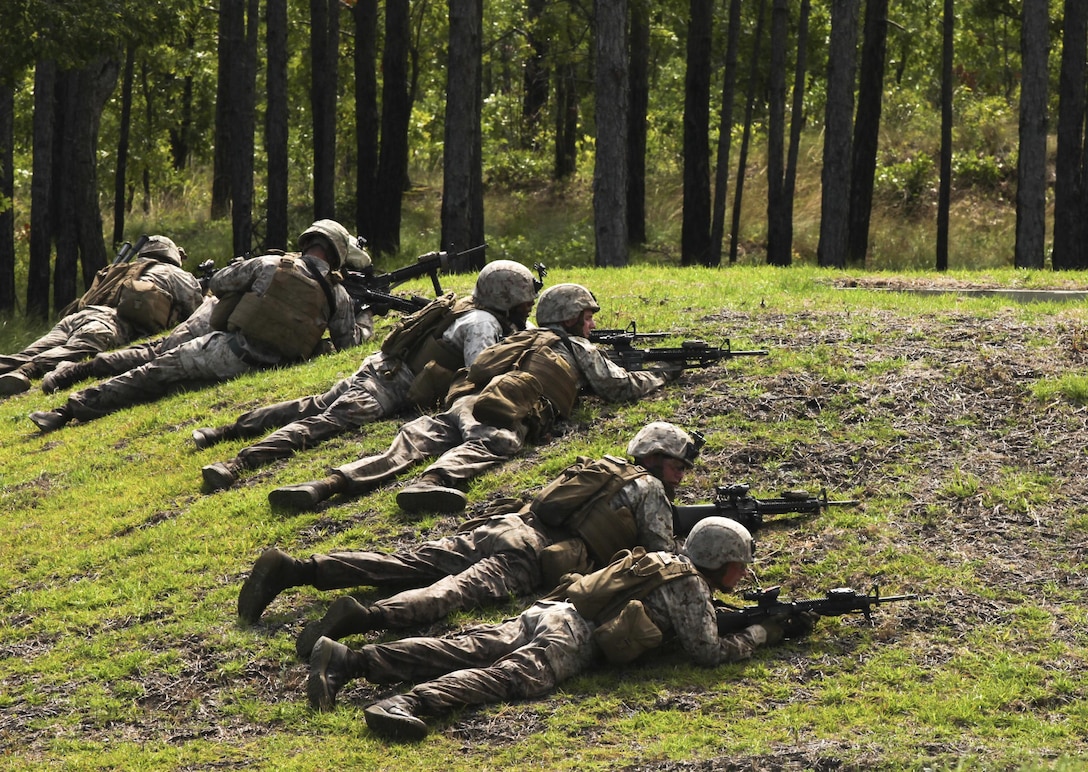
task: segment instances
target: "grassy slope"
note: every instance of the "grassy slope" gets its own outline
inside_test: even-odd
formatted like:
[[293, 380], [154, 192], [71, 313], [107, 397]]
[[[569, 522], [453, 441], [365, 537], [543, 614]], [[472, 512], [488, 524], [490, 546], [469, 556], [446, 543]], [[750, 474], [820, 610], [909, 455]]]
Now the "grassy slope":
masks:
[[[582, 281], [602, 298], [601, 327], [622, 326], [634, 318], [644, 330], [684, 330], [689, 337], [732, 337], [734, 347], [768, 346], [774, 355], [693, 374], [640, 405], [609, 406], [587, 399], [567, 434], [480, 479], [470, 492], [472, 502], [532, 491], [580, 453], [618, 452], [637, 426], [659, 416], [705, 431], [709, 445], [682, 498], [705, 502], [716, 484], [748, 480], [761, 496], [786, 487], [820, 487], [863, 504], [761, 534], [757, 569], [764, 584], [783, 584], [789, 597], [809, 597], [841, 584], [922, 594], [921, 601], [881, 609], [872, 628], [855, 618], [824, 620], [812, 639], [761, 654], [751, 662], [704, 672], [671, 655], [629, 670], [593, 673], [569, 683], [552, 699], [469, 711], [446, 722], [421, 746], [389, 746], [369, 736], [361, 708], [383, 691], [360, 682], [344, 691], [341, 709], [323, 716], [309, 711], [304, 696], [305, 667], [293, 659], [294, 635], [336, 595], [305, 589], [284, 594], [257, 629], [238, 628], [233, 610], [239, 584], [261, 548], [275, 543], [297, 554], [365, 544], [379, 549], [455, 527], [453, 519], [402, 520], [391, 500], [396, 486], [310, 514], [284, 518], [270, 512], [265, 497], [271, 487], [321, 476], [327, 467], [385, 447], [397, 427], [391, 420], [249, 477], [243, 487], [207, 497], [199, 492], [200, 466], [230, 455], [241, 442], [197, 452], [187, 438], [192, 428], [228, 421], [247, 407], [318, 390], [351, 372], [364, 351], [344, 353], [293, 369], [251, 376], [40, 437], [25, 415], [59, 401], [36, 391], [0, 403], [4, 440], [0, 445], [0, 614], [0, 751], [4, 765], [168, 769], [183, 767], [516, 769], [709, 769], [740, 761], [763, 767], [955, 766], [1059, 765], [1085, 752], [1086, 679], [1083, 449], [1088, 443], [1083, 407], [1085, 305], [1012, 306], [1001, 301], [834, 289], [835, 274], [807, 269], [735, 268], [724, 270], [643, 268], [618, 271], [554, 269], [547, 281]], [[999, 272], [996, 281], [1039, 286], [1049, 275]], [[452, 619], [454, 625], [501, 617], [519, 606], [510, 607]]]

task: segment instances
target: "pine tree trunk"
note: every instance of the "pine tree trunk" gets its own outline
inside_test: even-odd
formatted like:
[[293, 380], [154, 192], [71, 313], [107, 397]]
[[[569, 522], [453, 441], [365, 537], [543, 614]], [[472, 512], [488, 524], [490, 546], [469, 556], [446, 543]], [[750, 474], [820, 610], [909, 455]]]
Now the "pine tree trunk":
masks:
[[1023, 0], [1021, 36], [1022, 70], [1020, 104], [1018, 179], [1016, 199], [1016, 224], [1015, 267], [1040, 269], [1044, 267], [1045, 248], [1047, 106], [1048, 70], [1047, 66], [1048, 26], [1049, 21], [1047, 0]]
[[625, 266], [628, 262], [627, 251], [628, 245], [626, 211], [627, 189], [627, 173], [628, 109], [627, 4], [626, 0], [596, 0], [594, 5], [596, 17], [596, 67], [595, 88], [597, 132], [593, 198], [596, 241], [596, 266]]
[[288, 17], [286, 0], [266, 0], [266, 51], [267, 61], [266, 84], [265, 147], [267, 158], [267, 187], [265, 247], [287, 250], [290, 244], [290, 235], [288, 231], [288, 181], [289, 169], [288, 150], [289, 132], [287, 92], [288, 88], [288, 38], [287, 31]]
[[706, 264], [710, 249], [709, 115], [709, 78], [711, 70], [711, 42], [713, 0], [690, 0], [685, 78], [685, 101], [683, 125], [683, 200], [681, 246], [681, 265]]
[[827, 83], [827, 95], [822, 176], [821, 221], [817, 254], [819, 266], [845, 268], [848, 242], [849, 193], [857, 32], [858, 0], [831, 0], [831, 28]]
[[356, 201], [356, 223], [359, 233], [370, 239], [375, 229], [376, 187], [378, 160], [379, 124], [376, 62], [377, 42], [377, 0], [359, 0], [354, 7], [355, 25], [354, 68], [355, 74], [355, 114], [357, 146]]
[[408, 59], [410, 40], [409, 0], [389, 0], [386, 4], [385, 44], [382, 69], [383, 75], [381, 142], [377, 182], [377, 214], [372, 242], [376, 252], [394, 252], [399, 248], [402, 200], [407, 177], [408, 143], [407, 137], [411, 106], [408, 87]]
[[1052, 265], [1055, 270], [1079, 268], [1081, 247], [1085, 239], [1084, 218], [1085, 203], [1081, 159], [1084, 144], [1086, 51], [1088, 47], [1088, 5], [1081, 0], [1065, 0], [1064, 9], [1058, 109]]

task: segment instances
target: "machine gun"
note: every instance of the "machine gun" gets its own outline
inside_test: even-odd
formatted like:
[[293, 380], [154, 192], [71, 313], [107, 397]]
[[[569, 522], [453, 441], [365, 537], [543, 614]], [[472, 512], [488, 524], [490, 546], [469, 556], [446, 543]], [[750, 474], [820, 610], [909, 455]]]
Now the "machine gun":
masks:
[[830, 506], [854, 506], [858, 504], [858, 500], [829, 500], [825, 488], [818, 497], [803, 490], [783, 491], [780, 498], [759, 499], [751, 496], [749, 484], [735, 483], [715, 488], [715, 500], [711, 504], [673, 505], [673, 526], [676, 537], [686, 536], [699, 521], [709, 516], [722, 516], [738, 522], [753, 533], [765, 524], [765, 516], [791, 513], [816, 514]]
[[114, 265], [130, 262], [136, 256], [149, 240], [149, 236], [145, 234], [140, 237], [135, 245], [127, 241], [122, 244], [111, 264]]
[[840, 616], [852, 613], [861, 613], [867, 621], [872, 621], [872, 608], [887, 603], [911, 600], [917, 597], [913, 594], [881, 596], [875, 583], [867, 593], [861, 593], [849, 588], [836, 588], [828, 590], [823, 598], [787, 602], [779, 600], [780, 587], [776, 586], [763, 590], [746, 591], [742, 597], [747, 601], [754, 601], [756, 605], [736, 608], [715, 600], [719, 636], [738, 632], [754, 624], [787, 619], [799, 612], [810, 612], [823, 616]]
[[591, 343], [602, 345], [617, 346], [632, 346], [636, 341], [644, 339], [657, 339], [673, 337], [672, 333], [662, 332], [645, 333], [638, 331], [636, 322], [632, 320], [626, 328], [605, 328], [592, 330], [589, 337]]
[[613, 340], [610, 348], [603, 352], [612, 361], [628, 370], [642, 370], [647, 363], [670, 364], [681, 369], [704, 368], [721, 361], [743, 356], [766, 356], [769, 352], [765, 350], [733, 350], [728, 338], [721, 347], [713, 346], [702, 340], [693, 340], [683, 341], [679, 347], [637, 348], [620, 340]]
[[430, 277], [437, 298], [443, 294], [438, 272], [447, 269], [451, 260], [486, 249], [486, 243], [458, 253], [432, 252], [418, 257], [414, 264], [376, 275], [372, 265], [360, 271], [344, 270], [342, 283], [353, 300], [356, 313], [364, 306], [370, 305], [376, 314], [382, 315], [391, 310], [409, 313], [419, 310], [431, 301], [417, 295], [406, 298], [392, 294], [391, 290], [406, 281], [426, 275]]

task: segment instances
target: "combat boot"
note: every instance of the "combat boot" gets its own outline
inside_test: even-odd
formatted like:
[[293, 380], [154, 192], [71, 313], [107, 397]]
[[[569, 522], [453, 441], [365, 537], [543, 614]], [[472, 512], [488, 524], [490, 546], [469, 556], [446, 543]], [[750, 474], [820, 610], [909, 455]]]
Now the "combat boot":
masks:
[[63, 362], [56, 368], [44, 376], [41, 386], [43, 392], [50, 394], [66, 388], [93, 375], [93, 360], [86, 360], [78, 362]]
[[348, 681], [365, 674], [365, 667], [360, 655], [348, 647], [328, 638], [319, 638], [314, 646], [309, 660], [310, 671], [307, 683], [307, 694], [312, 708], [316, 710], [328, 710], [334, 707], [337, 693]]
[[399, 507], [408, 513], [432, 512], [450, 514], [463, 511], [467, 505], [467, 498], [463, 492], [446, 484], [446, 480], [437, 472], [425, 472], [418, 481], [406, 487], [397, 494], [396, 501]]
[[394, 740], [419, 741], [425, 738], [429, 732], [428, 725], [414, 714], [419, 705], [416, 699], [406, 695], [398, 695], [376, 703], [364, 709], [364, 717], [369, 728], [378, 735]]
[[218, 427], [207, 427], [195, 429], [192, 433], [192, 438], [194, 443], [198, 449], [204, 449], [223, 441], [237, 438], [239, 436], [236, 427], [232, 424]]
[[71, 419], [71, 414], [66, 406], [50, 411], [40, 411], [32, 412], [29, 416], [30, 420], [40, 429], [41, 433], [48, 433], [59, 429], [66, 425]]
[[341, 493], [347, 491], [347, 479], [337, 473], [323, 479], [306, 483], [278, 488], [271, 491], [268, 496], [269, 503], [272, 507], [292, 510], [308, 510], [337, 493]]
[[238, 599], [238, 616], [248, 624], [255, 624], [267, 606], [284, 589], [305, 584], [311, 578], [306, 575], [306, 561], [297, 560], [277, 548], [267, 548], [258, 558], [240, 591]]
[[223, 462], [219, 462], [202, 467], [201, 472], [206, 489], [210, 492], [228, 489], [237, 481], [237, 473], [241, 470], [242, 466], [236, 458]]
[[296, 642], [296, 651], [300, 660], [308, 660], [318, 639], [324, 637], [335, 641], [349, 635], [367, 632], [379, 626], [375, 624], [375, 610], [365, 606], [351, 596], [343, 596], [334, 601], [322, 619], [311, 622], [303, 629]]
[[27, 363], [12, 371], [0, 376], [0, 395], [7, 396], [23, 393], [29, 390], [31, 386], [31, 379], [38, 375], [38, 369], [33, 363]]

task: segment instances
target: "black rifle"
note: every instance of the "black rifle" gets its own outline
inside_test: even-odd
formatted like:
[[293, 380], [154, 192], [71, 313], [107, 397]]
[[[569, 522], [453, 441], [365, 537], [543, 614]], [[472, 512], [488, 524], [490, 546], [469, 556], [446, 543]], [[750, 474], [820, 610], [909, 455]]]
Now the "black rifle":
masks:
[[131, 261], [149, 241], [149, 235], [142, 235], [134, 245], [127, 241], [123, 242], [112, 263], [114, 265]]
[[342, 284], [352, 298], [357, 313], [364, 305], [370, 305], [378, 315], [386, 313], [391, 309], [407, 313], [418, 310], [431, 301], [415, 295], [407, 298], [392, 295], [391, 290], [406, 281], [426, 275], [430, 276], [436, 297], [440, 297], [443, 293], [438, 271], [446, 269], [451, 260], [486, 249], [487, 244], [482, 244], [459, 253], [433, 252], [420, 256], [414, 264], [376, 275], [372, 265], [360, 271], [346, 270], [342, 272], [343, 279]]
[[679, 347], [668, 347], [640, 349], [616, 340], [604, 352], [609, 359], [628, 370], [646, 369], [646, 363], [671, 363], [685, 369], [708, 367], [720, 361], [742, 356], [766, 356], [769, 352], [765, 350], [733, 350], [728, 339], [722, 347], [712, 346], [703, 340], [690, 340], [682, 342]]
[[699, 521], [707, 517], [722, 516], [738, 522], [753, 533], [765, 524], [765, 516], [792, 513], [815, 514], [830, 506], [853, 506], [859, 504], [858, 500], [844, 500], [830, 501], [825, 490], [817, 497], [804, 490], [783, 491], [780, 498], [757, 499], [751, 495], [749, 484], [736, 484], [715, 487], [715, 500], [711, 504], [673, 505], [673, 526], [675, 535], [679, 537], [686, 536]]
[[880, 596], [878, 586], [873, 585], [868, 593], [861, 593], [849, 588], [837, 588], [828, 590], [823, 598], [786, 602], [779, 600], [780, 586], [745, 592], [742, 597], [747, 601], [755, 601], [757, 605], [737, 608], [715, 600], [719, 636], [741, 631], [751, 625], [787, 619], [798, 612], [812, 612], [822, 616], [839, 616], [851, 613], [860, 613], [871, 623], [872, 608], [882, 604], [916, 599], [915, 594]]
[[589, 341], [595, 344], [617, 346], [631, 346], [635, 341], [643, 339], [656, 339], [674, 337], [671, 333], [663, 332], [646, 333], [637, 331], [636, 321], [631, 321], [626, 328], [596, 329], [590, 332]]

